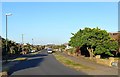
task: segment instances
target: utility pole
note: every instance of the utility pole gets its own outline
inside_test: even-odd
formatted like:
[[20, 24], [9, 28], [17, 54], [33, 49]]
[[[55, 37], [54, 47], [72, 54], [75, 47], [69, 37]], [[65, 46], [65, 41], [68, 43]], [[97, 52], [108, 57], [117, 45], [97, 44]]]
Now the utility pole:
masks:
[[22, 45], [23, 43], [23, 33], [22, 35]]
[[22, 41], [21, 46], [22, 52], [24, 48], [23, 47], [24, 42], [23, 41], [23, 33], [22, 36]]
[[32, 40], [32, 51], [34, 47], [33, 46], [33, 37]]
[[7, 14], [6, 17], [6, 53], [7, 51], [7, 39], [8, 41], [7, 36]]
[[32, 46], [33, 44], [33, 37], [32, 39]]

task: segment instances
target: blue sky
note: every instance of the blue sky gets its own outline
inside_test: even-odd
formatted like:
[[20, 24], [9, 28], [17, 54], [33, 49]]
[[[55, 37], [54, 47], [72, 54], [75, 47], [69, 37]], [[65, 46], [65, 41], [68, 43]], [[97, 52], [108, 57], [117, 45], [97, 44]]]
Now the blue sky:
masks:
[[17, 42], [21, 42], [22, 38], [22, 34], [24, 34], [24, 42], [31, 43], [32, 41], [32, 37], [34, 40], [34, 44], [45, 44], [49, 43], [60, 44], [68, 42], [71, 36], [71, 32], [74, 33], [78, 31], [80, 29], [82, 29], [86, 27], [94, 28], [95, 27], [99, 27], [99, 28], [107, 30], [109, 32], [117, 32], [118, 30], [118, 3], [116, 2], [17, 2], [3, 2], [2, 5], [2, 36], [5, 37], [5, 14], [10, 12], [11, 13], [14, 15], [8, 17], [8, 38]]

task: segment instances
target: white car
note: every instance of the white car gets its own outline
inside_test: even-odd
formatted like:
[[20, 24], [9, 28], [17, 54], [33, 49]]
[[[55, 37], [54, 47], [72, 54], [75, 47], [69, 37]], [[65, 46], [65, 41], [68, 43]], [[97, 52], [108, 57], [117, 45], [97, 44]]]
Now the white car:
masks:
[[48, 48], [47, 51], [47, 53], [52, 53], [53, 52], [51, 48]]
[[34, 50], [29, 51], [32, 52], [32, 53], [36, 51]]

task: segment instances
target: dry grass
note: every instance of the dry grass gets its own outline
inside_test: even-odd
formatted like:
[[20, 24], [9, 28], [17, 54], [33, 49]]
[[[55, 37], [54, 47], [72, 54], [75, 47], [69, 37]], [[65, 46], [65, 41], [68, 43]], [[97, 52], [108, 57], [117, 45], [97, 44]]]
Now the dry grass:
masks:
[[9, 67], [4, 67], [3, 69], [2, 67], [2, 72], [6, 71], [4, 72], [7, 72], [9, 69]]
[[28, 59], [26, 58], [17, 58], [12, 61], [23, 61]]
[[118, 58], [115, 58], [115, 60], [120, 60], [120, 57], [116, 57]]
[[84, 70], [82, 69], [87, 70], [93, 70], [95, 69], [81, 64], [79, 63], [74, 62], [74, 61], [67, 58], [59, 54], [54, 53], [54, 55], [58, 61], [59, 61], [66, 66], [71, 67], [69, 68], [73, 68], [79, 71], [80, 70]]
[[31, 55], [35, 55], [39, 53], [40, 52], [33, 52], [35, 53], [30, 53]]

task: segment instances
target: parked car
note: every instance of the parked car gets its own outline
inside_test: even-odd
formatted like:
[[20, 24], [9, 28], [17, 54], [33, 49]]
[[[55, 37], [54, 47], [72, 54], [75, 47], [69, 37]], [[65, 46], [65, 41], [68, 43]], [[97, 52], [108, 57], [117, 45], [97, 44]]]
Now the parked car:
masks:
[[33, 52], [37, 52], [34, 50], [29, 51], [32, 53]]
[[47, 51], [47, 53], [52, 53], [52, 51], [53, 53], [52, 48], [48, 48]]

